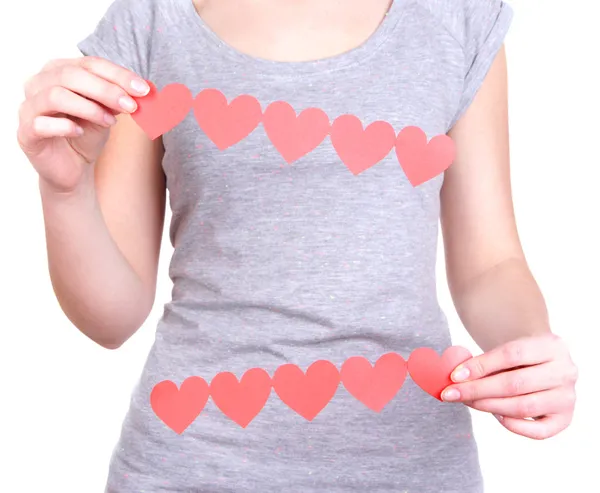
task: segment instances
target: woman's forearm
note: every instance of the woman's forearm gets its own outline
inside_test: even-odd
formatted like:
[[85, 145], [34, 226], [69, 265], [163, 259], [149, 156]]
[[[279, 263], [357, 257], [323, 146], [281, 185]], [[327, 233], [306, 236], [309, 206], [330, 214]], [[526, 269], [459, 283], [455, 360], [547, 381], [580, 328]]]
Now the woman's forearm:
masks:
[[63, 311], [75, 326], [91, 339], [108, 349], [118, 347], [140, 327], [150, 311], [153, 297], [114, 242], [104, 221], [95, 192], [93, 176], [91, 172], [76, 193], [66, 195], [50, 191], [41, 180], [40, 189], [44, 218], [50, 276], [55, 293]]
[[452, 294], [458, 314], [465, 327], [474, 340], [483, 351], [487, 351], [502, 344], [521, 337], [544, 334], [550, 332], [548, 314], [543, 296], [525, 261], [521, 259], [509, 259], [470, 282], [461, 292]]

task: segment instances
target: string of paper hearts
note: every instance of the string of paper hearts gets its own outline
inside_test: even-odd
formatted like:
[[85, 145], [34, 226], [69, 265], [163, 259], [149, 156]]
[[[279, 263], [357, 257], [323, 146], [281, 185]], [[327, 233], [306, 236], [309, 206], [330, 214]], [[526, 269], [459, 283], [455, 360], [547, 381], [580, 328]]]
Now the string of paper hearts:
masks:
[[200, 414], [210, 397], [223, 414], [245, 429], [264, 407], [273, 390], [286, 405], [308, 421], [312, 421], [332, 399], [341, 383], [351, 395], [371, 410], [379, 413], [394, 398], [402, 386], [408, 374], [420, 388], [440, 401], [441, 392], [452, 383], [450, 376], [455, 367], [472, 357], [467, 349], [457, 346], [453, 346], [445, 350], [441, 357], [432, 348], [419, 348], [414, 350], [407, 361], [399, 354], [392, 352], [381, 356], [373, 366], [365, 357], [351, 357], [344, 362], [340, 370], [331, 362], [324, 360], [315, 361], [305, 372], [295, 364], [285, 364], [276, 369], [272, 378], [264, 369], [254, 368], [246, 371], [240, 380], [231, 372], [222, 372], [216, 375], [209, 384], [202, 377], [192, 376], [184, 380], [179, 389], [172, 380], [165, 380], [155, 385], [150, 396], [151, 406], [157, 417], [176, 433], [181, 434]]
[[131, 115], [152, 141], [176, 127], [193, 110], [197, 123], [218, 149], [225, 150], [247, 137], [262, 123], [267, 135], [274, 146], [288, 164], [296, 161], [316, 148], [329, 135], [332, 144], [341, 160], [353, 174], [357, 175], [381, 161], [394, 149], [399, 162], [410, 183], [415, 187], [444, 172], [453, 162], [455, 155], [455, 147], [451, 138], [443, 134], [435, 136], [428, 142], [425, 132], [416, 126], [405, 127], [397, 135], [391, 124], [384, 121], [375, 121], [364, 128], [358, 117], [348, 114], [337, 117], [333, 122], [323, 110], [316, 108], [307, 108], [298, 115], [291, 105], [283, 101], [273, 102], [263, 111], [258, 100], [251, 95], [241, 95], [228, 102], [224, 94], [216, 89], [204, 89], [195, 97], [184, 84], [176, 83], [168, 84], [160, 91], [148, 80], [151, 90], [148, 95], [137, 99], [138, 109]]

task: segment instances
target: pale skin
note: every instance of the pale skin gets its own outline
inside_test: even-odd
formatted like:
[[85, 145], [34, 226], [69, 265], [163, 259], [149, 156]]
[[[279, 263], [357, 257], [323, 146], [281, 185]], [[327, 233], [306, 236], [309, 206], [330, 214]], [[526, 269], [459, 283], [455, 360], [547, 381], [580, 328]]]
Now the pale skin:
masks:
[[[49, 271], [55, 294], [65, 314], [82, 333], [105, 348], [116, 349], [129, 339], [146, 320], [154, 302], [165, 209], [165, 179], [160, 165], [164, 151], [160, 138], [152, 143], [129, 116], [137, 106], [131, 96], [142, 97], [149, 91], [140, 76], [101, 58], [87, 57], [52, 61], [26, 83], [17, 138], [21, 147], [38, 173], [46, 231]], [[510, 185], [506, 56], [502, 49], [471, 106], [449, 133], [458, 149], [455, 161], [447, 171], [441, 193], [441, 219], [449, 287], [456, 309], [465, 327], [484, 352], [461, 365], [470, 372], [465, 381], [459, 382], [461, 366], [453, 373], [455, 384], [446, 389], [442, 397], [502, 417], [499, 421], [512, 432], [535, 439], [551, 438], [569, 425], [573, 416], [577, 370], [563, 341], [551, 332], [544, 300], [527, 264], [516, 228]], [[199, 0], [196, 8], [207, 24], [228, 44], [252, 56], [282, 61], [304, 61], [336, 55], [361, 44], [377, 28], [389, 5], [389, 0], [302, 1], [260, 0]]]

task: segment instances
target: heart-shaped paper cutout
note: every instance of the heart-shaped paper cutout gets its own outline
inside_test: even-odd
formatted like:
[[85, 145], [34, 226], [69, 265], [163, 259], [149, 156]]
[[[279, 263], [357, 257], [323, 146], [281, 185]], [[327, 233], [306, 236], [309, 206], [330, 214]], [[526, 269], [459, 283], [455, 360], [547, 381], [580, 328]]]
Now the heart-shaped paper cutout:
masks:
[[330, 128], [329, 118], [325, 112], [317, 108], [309, 108], [304, 110], [298, 115], [289, 103], [281, 101], [277, 101], [268, 106], [263, 116], [263, 125], [268, 136], [272, 143], [289, 165], [315, 149], [326, 137]]
[[281, 400], [293, 410], [310, 422], [314, 419], [332, 399], [340, 383], [340, 373], [333, 363], [325, 360], [318, 360], [307, 369], [306, 374], [295, 364], [286, 364], [279, 367], [276, 371], [273, 378], [273, 388]]
[[131, 116], [152, 141], [172, 129], [184, 120], [192, 106], [193, 100], [193, 96], [190, 90], [183, 84], [175, 83], [167, 85], [159, 92], [152, 82], [146, 81], [150, 87], [150, 91], [145, 97], [135, 98], [138, 108]]
[[395, 131], [389, 123], [382, 121], [376, 121], [364, 128], [359, 118], [353, 115], [342, 115], [333, 122], [330, 134], [332, 144], [340, 158], [355, 176], [373, 166], [387, 156], [393, 147], [396, 139]]
[[216, 89], [205, 89], [198, 94], [193, 103], [194, 115], [200, 127], [221, 151], [234, 145], [249, 135], [258, 125], [262, 117], [262, 110], [259, 102], [255, 97], [248, 95], [238, 96], [229, 103], [223, 93]]
[[166, 380], [156, 384], [151, 392], [150, 399], [151, 406], [156, 415], [170, 428], [177, 433], [180, 434], [195, 420], [206, 405], [209, 395], [209, 387], [205, 380], [200, 377], [193, 376], [184, 380], [179, 390], [174, 382]]
[[453, 346], [446, 349], [440, 358], [438, 354], [433, 348], [417, 348], [410, 354], [407, 365], [409, 374], [415, 383], [423, 390], [437, 399], [441, 401], [441, 393], [445, 388], [453, 383], [450, 377], [455, 368], [460, 364], [471, 358], [472, 356], [468, 349], [458, 346]]
[[350, 357], [341, 367], [341, 381], [350, 394], [369, 408], [376, 412], [380, 412], [394, 397], [402, 386], [407, 375], [407, 367], [406, 362], [398, 353], [388, 353], [378, 359], [374, 366], [364, 357]]
[[411, 126], [405, 128], [398, 134], [395, 145], [397, 157], [408, 179], [413, 186], [417, 186], [431, 179], [444, 172], [452, 163], [455, 157], [455, 146], [453, 140], [447, 135], [438, 135], [432, 138], [428, 144], [426, 134], [419, 127]]
[[211, 382], [210, 387], [211, 396], [216, 406], [227, 416], [243, 428], [247, 427], [250, 422], [257, 416], [267, 402], [272, 388], [270, 375], [263, 369], [256, 368], [247, 370], [239, 382], [234, 374], [229, 372], [223, 372], [216, 375]]

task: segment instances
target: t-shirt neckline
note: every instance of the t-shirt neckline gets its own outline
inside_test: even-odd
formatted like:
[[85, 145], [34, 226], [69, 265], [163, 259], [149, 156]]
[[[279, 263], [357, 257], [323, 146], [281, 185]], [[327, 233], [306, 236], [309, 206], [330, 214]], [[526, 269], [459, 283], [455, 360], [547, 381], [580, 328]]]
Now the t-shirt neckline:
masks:
[[182, 5], [184, 18], [197, 29], [199, 27], [205, 39], [204, 45], [217, 52], [218, 56], [224, 57], [236, 63], [240, 68], [244, 66], [255, 70], [263, 75], [286, 76], [304, 74], [315, 74], [345, 68], [349, 66], [358, 64], [372, 55], [387, 39], [399, 23], [401, 16], [401, 5], [405, 0], [393, 0], [384, 18], [375, 31], [360, 45], [345, 52], [325, 58], [307, 61], [275, 61], [254, 56], [244, 53], [226, 42], [209, 27], [195, 9], [193, 0], [178, 0], [178, 4]]

